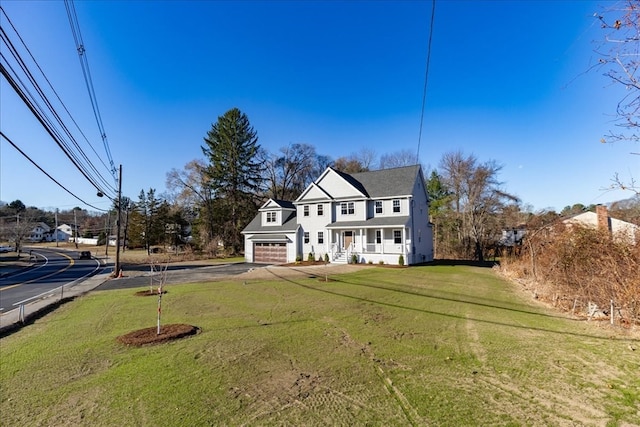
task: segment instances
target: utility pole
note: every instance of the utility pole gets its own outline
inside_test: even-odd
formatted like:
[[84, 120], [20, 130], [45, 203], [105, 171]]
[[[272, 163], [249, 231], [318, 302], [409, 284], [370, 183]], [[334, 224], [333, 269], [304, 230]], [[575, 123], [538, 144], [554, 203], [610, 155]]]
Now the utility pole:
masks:
[[105, 258], [108, 258], [108, 254], [109, 238], [111, 229], [110, 216], [111, 210], [109, 210], [106, 221], [105, 226], [106, 241], [105, 242]]
[[73, 232], [75, 248], [77, 249], [78, 248], [77, 235], [78, 231], [77, 220], [77, 213], [76, 215], [77, 210], [75, 208], [73, 209], [74, 215], [74, 232]]
[[56, 208], [55, 215], [55, 235], [56, 247], [59, 247], [58, 240], [58, 208]]
[[116, 237], [116, 259], [115, 264], [114, 273], [117, 277], [120, 273], [120, 239], [121, 223], [122, 201], [122, 164], [119, 167], [118, 189], [117, 202], [117, 215], [116, 230], [117, 228]]

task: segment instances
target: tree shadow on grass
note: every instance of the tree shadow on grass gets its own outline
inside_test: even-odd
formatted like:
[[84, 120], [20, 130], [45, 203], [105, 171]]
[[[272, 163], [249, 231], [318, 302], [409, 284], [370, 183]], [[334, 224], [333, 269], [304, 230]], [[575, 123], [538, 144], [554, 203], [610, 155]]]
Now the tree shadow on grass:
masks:
[[[417, 312], [468, 321], [472, 321], [494, 325], [526, 330], [572, 336], [582, 338], [587, 338], [611, 341], [637, 341], [629, 337], [620, 337], [602, 336], [580, 333], [554, 330], [535, 326], [528, 326], [472, 317], [464, 316], [412, 307], [344, 294], [327, 288], [321, 288], [304, 284], [283, 275], [277, 274], [271, 270], [267, 270], [272, 274], [279, 279], [309, 290], [320, 292], [336, 296], [398, 309], [409, 310]], [[556, 318], [564, 320], [574, 320], [566, 317], [556, 316], [524, 310], [498, 306], [489, 304], [466, 301], [460, 299], [446, 298], [426, 295], [421, 293], [388, 288], [381, 286], [367, 285], [338, 280], [334, 278], [335, 282], [396, 292], [417, 296], [467, 304], [471, 304], [491, 308], [516, 312], [537, 316]]]
[[415, 266], [471, 266], [485, 268], [491, 268], [497, 265], [500, 265], [499, 261], [495, 260], [490, 261], [488, 260], [483, 261], [469, 260], [440, 259], [435, 260], [430, 262], [415, 264]]

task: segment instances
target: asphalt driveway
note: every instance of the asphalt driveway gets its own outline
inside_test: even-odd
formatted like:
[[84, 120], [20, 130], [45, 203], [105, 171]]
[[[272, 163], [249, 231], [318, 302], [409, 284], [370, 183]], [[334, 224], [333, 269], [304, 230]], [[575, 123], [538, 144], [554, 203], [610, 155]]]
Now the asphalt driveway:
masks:
[[[252, 269], [265, 267], [267, 265], [262, 264], [244, 263], [221, 264], [212, 266], [203, 266], [200, 264], [181, 263], [176, 265], [169, 265], [166, 272], [167, 273], [166, 284], [175, 284], [215, 280], [244, 273]], [[154, 281], [154, 287], [158, 286], [160, 275], [158, 271], [152, 274], [149, 265], [137, 268], [126, 268], [122, 278], [111, 279], [103, 283], [94, 289], [99, 290], [105, 290], [135, 288], [148, 287], [153, 279]]]

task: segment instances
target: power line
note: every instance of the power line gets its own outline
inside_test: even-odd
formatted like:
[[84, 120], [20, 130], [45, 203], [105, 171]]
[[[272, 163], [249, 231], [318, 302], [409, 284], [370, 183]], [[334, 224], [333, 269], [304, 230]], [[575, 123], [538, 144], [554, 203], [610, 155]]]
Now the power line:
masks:
[[[0, 36], [14, 60], [48, 109], [43, 108], [34, 94], [30, 91], [25, 83], [0, 50], [0, 56], [6, 64], [6, 68], [2, 63], [2, 73], [18, 95], [69, 159], [90, 183], [101, 193], [113, 200], [108, 194], [116, 193], [114, 187], [106, 181], [80, 146], [66, 125], [49, 100], [15, 46], [3, 28], [0, 27]], [[0, 6], [4, 15], [18, 37], [43, 76], [71, 119], [84, 137], [86, 138], [53, 87], [8, 16], [2, 7]], [[75, 150], [67, 143], [63, 134], [67, 136], [74, 146]], [[47, 110], [51, 112], [55, 120], [50, 119]], [[58, 123], [63, 133], [57, 128], [54, 122]], [[106, 167], [98, 155], [94, 150], [101, 162]]]
[[111, 173], [116, 183], [117, 181], [117, 171], [111, 155], [106, 133], [101, 116], [92, 80], [85, 48], [82, 38], [73, 0], [65, 0], [65, 5], [72, 32], [77, 49], [86, 86], [88, 91], [93, 111], [102, 139], [105, 151], [111, 167]]
[[[88, 174], [78, 163], [77, 159], [73, 153], [68, 150], [68, 147], [60, 136], [58, 131], [52, 125], [49, 118], [42, 114], [37, 103], [28, 97], [14, 78], [8, 71], [2, 63], [0, 63], [0, 73], [4, 75], [8, 82], [32, 113], [71, 161], [87, 180], [97, 189], [99, 193], [106, 194], [95, 182]], [[9, 65], [8, 65], [13, 73], [16, 71]], [[0, 53], [0, 56], [6, 61], [4, 55]], [[22, 82], [18, 77], [18, 81]]]
[[419, 131], [418, 144], [416, 158], [416, 164], [420, 163], [419, 162], [419, 157], [421, 141], [423, 127], [424, 115], [426, 101], [428, 81], [429, 70], [430, 66], [431, 52], [433, 34], [435, 11], [436, 0], [432, 0], [432, 5], [431, 14], [429, 35], [427, 55], [425, 77], [423, 93], [421, 113]]
[[25, 49], [52, 91], [82, 136], [98, 159], [107, 170], [111, 171], [104, 162], [79, 126], [49, 80], [34, 56], [11, 20], [5, 12], [3, 8], [2, 10], [3, 14]]
[[90, 204], [85, 201], [66, 188], [65, 186], [60, 183], [42, 168], [25, 153], [10, 139], [0, 130], [0, 136], [6, 140], [10, 144], [22, 155], [30, 162], [50, 179], [60, 187], [72, 196], [84, 204], [93, 208], [100, 211], [108, 212], [108, 211], [97, 207]]

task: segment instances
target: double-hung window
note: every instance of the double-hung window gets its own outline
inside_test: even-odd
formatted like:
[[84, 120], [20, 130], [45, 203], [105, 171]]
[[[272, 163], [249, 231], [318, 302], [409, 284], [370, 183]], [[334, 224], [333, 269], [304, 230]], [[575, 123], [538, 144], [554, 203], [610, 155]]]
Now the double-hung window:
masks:
[[375, 201], [375, 213], [378, 214], [382, 214], [383, 212], [383, 205], [382, 201]]
[[355, 206], [354, 202], [345, 202], [341, 203], [341, 214], [344, 215], [353, 215], [355, 212]]
[[376, 243], [379, 244], [382, 242], [381, 231], [382, 230], [376, 230]]
[[400, 200], [398, 199], [394, 199], [393, 202], [393, 212], [396, 213], [400, 213]]
[[317, 215], [319, 216], [323, 216], [323, 206], [322, 204], [318, 204], [317, 207]]
[[321, 231], [319, 231], [317, 237], [318, 244], [322, 244], [324, 243], [324, 239], [323, 232]]
[[276, 212], [267, 212], [266, 215], [266, 222], [269, 223], [275, 223], [276, 221]]
[[309, 232], [304, 232], [304, 243], [307, 244], [309, 243]]
[[308, 217], [309, 215], [309, 207], [310, 206], [306, 205], [304, 206], [303, 207], [303, 216]]
[[394, 235], [394, 243], [397, 244], [401, 244], [402, 242], [402, 235], [401, 230], [395, 230], [393, 231]]

